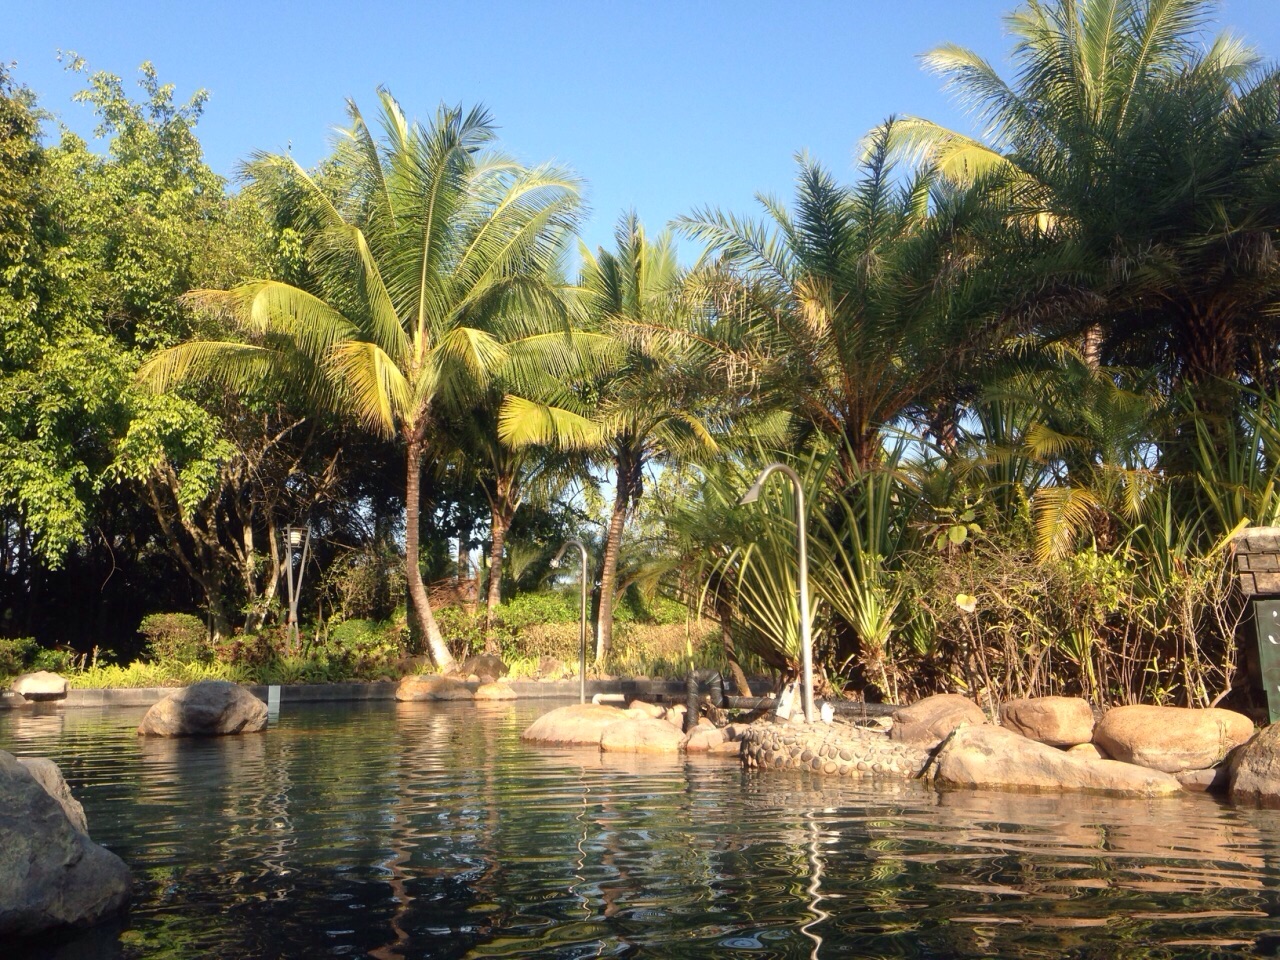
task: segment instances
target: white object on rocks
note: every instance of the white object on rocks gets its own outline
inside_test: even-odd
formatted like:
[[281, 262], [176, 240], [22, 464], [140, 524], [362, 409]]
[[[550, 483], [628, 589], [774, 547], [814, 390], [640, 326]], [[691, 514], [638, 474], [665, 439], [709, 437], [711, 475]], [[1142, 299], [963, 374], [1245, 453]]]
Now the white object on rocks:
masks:
[[823, 702], [821, 707], [820, 718], [822, 723], [829, 725], [833, 723], [835, 714], [834, 707], [828, 702]]

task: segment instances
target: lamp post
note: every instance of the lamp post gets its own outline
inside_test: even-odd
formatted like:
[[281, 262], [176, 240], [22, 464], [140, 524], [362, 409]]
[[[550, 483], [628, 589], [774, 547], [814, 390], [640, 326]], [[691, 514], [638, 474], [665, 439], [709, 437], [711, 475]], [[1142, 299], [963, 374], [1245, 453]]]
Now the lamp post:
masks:
[[739, 500], [739, 505], [744, 505], [757, 501], [762, 491], [764, 482], [775, 471], [784, 473], [792, 482], [796, 497], [796, 520], [798, 535], [799, 599], [800, 633], [802, 661], [802, 698], [805, 721], [812, 724], [815, 714], [813, 697], [812, 642], [809, 613], [807, 541], [807, 519], [802, 480], [795, 470], [784, 464], [775, 462], [766, 466], [760, 473], [751, 487]]
[[[303, 578], [308, 558], [311, 535], [310, 525], [302, 527], [290, 526], [286, 528], [287, 563], [286, 567], [289, 608], [287, 627], [287, 633], [292, 650], [296, 650], [299, 644], [298, 625], [298, 608]], [[299, 564], [296, 580], [294, 574], [294, 551], [301, 547], [301, 560]]]
[[580, 633], [580, 703], [585, 703], [585, 680], [588, 601], [587, 573], [588, 563], [588, 554], [585, 546], [579, 539], [570, 539], [565, 542], [551, 562], [552, 568], [559, 568], [562, 559], [567, 549], [571, 546], [576, 546], [580, 552], [581, 558], [581, 570], [580, 574], [581, 586]]

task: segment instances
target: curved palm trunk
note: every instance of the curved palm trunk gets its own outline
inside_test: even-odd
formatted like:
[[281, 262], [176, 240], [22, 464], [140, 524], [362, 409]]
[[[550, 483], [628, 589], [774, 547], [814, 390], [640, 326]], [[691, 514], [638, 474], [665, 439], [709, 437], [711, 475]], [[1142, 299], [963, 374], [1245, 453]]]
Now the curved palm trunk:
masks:
[[449, 652], [432, 612], [419, 564], [420, 548], [420, 487], [423, 444], [420, 439], [411, 439], [408, 443], [405, 511], [406, 517], [406, 574], [409, 595], [413, 612], [416, 617], [420, 635], [426, 638], [428, 652], [435, 665], [443, 672], [452, 669], [455, 661]]
[[613, 610], [617, 584], [617, 569], [622, 538], [629, 509], [639, 490], [641, 471], [641, 464], [624, 455], [616, 457], [616, 489], [614, 503], [606, 538], [601, 563], [600, 585], [596, 619], [597, 648], [596, 657], [597, 662], [602, 662], [611, 650], [613, 626]]

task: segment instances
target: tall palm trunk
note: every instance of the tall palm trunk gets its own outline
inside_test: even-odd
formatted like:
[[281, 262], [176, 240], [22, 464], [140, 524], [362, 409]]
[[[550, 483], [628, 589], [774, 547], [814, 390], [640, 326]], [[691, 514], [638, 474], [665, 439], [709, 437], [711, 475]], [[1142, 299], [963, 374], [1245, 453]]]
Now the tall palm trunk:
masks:
[[425, 637], [430, 657], [439, 670], [446, 671], [454, 667], [454, 660], [449, 652], [432, 612], [419, 564], [420, 550], [420, 485], [424, 443], [419, 437], [411, 437], [408, 444], [405, 511], [406, 521], [406, 572], [409, 596], [421, 637]]
[[518, 499], [515, 495], [515, 481], [513, 475], [499, 474], [495, 480], [493, 492], [488, 496], [491, 512], [491, 544], [486, 609], [486, 629], [491, 625], [501, 601], [501, 586], [505, 540], [518, 505]]
[[641, 474], [641, 462], [621, 452], [616, 458], [616, 487], [614, 503], [602, 557], [596, 624], [597, 643], [596, 662], [603, 661], [610, 651], [612, 643], [614, 598], [617, 586], [617, 569], [622, 538], [629, 509], [638, 492]]

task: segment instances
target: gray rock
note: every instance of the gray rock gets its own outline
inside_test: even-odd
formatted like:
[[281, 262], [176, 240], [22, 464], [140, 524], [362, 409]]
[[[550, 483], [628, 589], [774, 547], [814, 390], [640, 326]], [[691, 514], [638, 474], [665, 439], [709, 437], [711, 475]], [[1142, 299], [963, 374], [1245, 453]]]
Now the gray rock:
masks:
[[129, 870], [119, 857], [90, 840], [87, 833], [69, 820], [63, 805], [43, 787], [27, 765], [0, 750], [0, 937], [31, 936], [60, 928], [89, 926], [122, 912], [127, 906], [132, 885]]
[[1280, 806], [1280, 724], [1272, 724], [1264, 729], [1232, 754], [1228, 761], [1229, 791], [1232, 799], [1250, 801], [1269, 806]]
[[11, 684], [11, 690], [30, 701], [48, 701], [66, 699], [69, 687], [68, 681], [60, 675], [49, 671], [38, 671], [19, 675]]
[[1048, 696], [1013, 700], [1000, 705], [1000, 718], [1003, 726], [1029, 739], [1059, 747], [1069, 747], [1092, 741], [1094, 718], [1090, 704], [1083, 698]]
[[1083, 759], [1068, 752], [1026, 738], [1004, 728], [987, 725], [958, 729], [943, 745], [936, 757], [932, 770], [936, 781], [945, 785], [1013, 790], [1090, 792], [1122, 796], [1150, 797], [1177, 794], [1183, 789], [1176, 779], [1168, 774], [1117, 761]]
[[60, 804], [72, 826], [81, 833], [88, 834], [87, 822], [83, 808], [79, 801], [75, 799], [59, 768], [53, 761], [46, 758], [19, 758], [18, 761], [46, 791], [52, 797]]
[[933, 749], [955, 730], [963, 726], [980, 725], [987, 723], [986, 716], [980, 707], [966, 697], [956, 694], [937, 694], [895, 711], [892, 718], [893, 722], [889, 735], [892, 740], [926, 749]]
[[143, 717], [137, 731], [140, 735], [174, 737], [223, 735], [259, 732], [267, 727], [268, 717], [266, 704], [242, 686], [226, 681], [203, 681], [180, 690], [154, 704]]
[[1222, 762], [1231, 750], [1248, 740], [1253, 735], [1253, 724], [1249, 718], [1233, 711], [1217, 708], [1199, 709], [1146, 705], [1129, 705], [1110, 709], [1095, 728], [1093, 742], [1114, 759], [1170, 773], [1213, 767]]
[[510, 668], [500, 657], [490, 654], [480, 654], [468, 658], [456, 672], [463, 676], [476, 676], [480, 682], [495, 682], [507, 674]]

